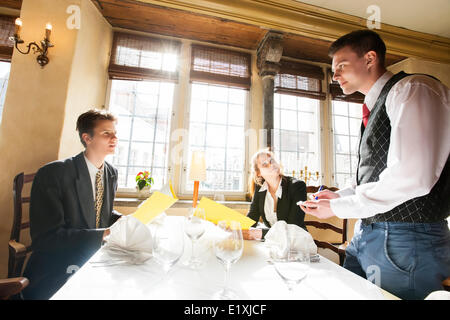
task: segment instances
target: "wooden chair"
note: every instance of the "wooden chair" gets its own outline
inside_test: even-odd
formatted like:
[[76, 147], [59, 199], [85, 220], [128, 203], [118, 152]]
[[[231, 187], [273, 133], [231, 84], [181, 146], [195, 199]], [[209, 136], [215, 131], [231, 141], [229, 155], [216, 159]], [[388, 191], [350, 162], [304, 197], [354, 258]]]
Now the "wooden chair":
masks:
[[13, 188], [14, 216], [9, 243], [8, 244], [9, 250], [8, 273], [8, 278], [14, 278], [21, 277], [24, 264], [26, 258], [31, 251], [31, 246], [24, 245], [20, 240], [21, 231], [30, 227], [29, 221], [25, 222], [22, 222], [22, 204], [30, 202], [30, 197], [22, 197], [22, 191], [25, 183], [32, 183], [36, 173], [26, 175], [22, 172], [17, 175], [14, 179]]
[[[314, 240], [318, 248], [329, 249], [338, 254], [339, 258], [339, 265], [342, 266], [345, 258], [345, 250], [348, 244], [347, 237], [347, 226], [348, 222], [347, 219], [343, 219], [341, 228], [326, 222], [312, 221], [305, 220], [305, 225], [314, 227], [320, 229], [331, 230], [341, 235], [341, 239], [339, 242], [335, 243], [328, 242], [315, 239]], [[307, 194], [314, 193], [318, 191], [319, 187], [315, 186], [307, 186]], [[323, 186], [323, 190], [327, 189], [334, 192], [340, 189], [335, 187], [331, 187]]]
[[23, 277], [19, 277], [17, 278], [0, 279], [0, 300], [7, 300], [18, 294], [29, 284], [29, 280]]

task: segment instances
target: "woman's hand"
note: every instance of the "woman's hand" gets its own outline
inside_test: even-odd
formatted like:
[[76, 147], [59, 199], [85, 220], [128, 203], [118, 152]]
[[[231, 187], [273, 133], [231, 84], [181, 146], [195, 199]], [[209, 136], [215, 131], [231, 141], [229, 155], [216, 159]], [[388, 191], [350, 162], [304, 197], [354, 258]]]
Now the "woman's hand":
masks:
[[260, 229], [253, 228], [246, 230], [242, 230], [242, 232], [244, 240], [261, 240], [262, 238], [262, 230]]

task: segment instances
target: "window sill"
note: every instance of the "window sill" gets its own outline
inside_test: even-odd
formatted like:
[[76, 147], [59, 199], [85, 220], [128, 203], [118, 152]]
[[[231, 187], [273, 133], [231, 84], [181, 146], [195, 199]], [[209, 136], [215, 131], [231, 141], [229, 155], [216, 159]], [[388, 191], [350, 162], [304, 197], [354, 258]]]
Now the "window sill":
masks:
[[[138, 207], [145, 199], [134, 198], [116, 197], [114, 201], [114, 207]], [[229, 208], [236, 210], [249, 210], [251, 202], [243, 201], [216, 201], [219, 203], [224, 205]], [[179, 200], [170, 208], [190, 208], [192, 205], [192, 200]]]

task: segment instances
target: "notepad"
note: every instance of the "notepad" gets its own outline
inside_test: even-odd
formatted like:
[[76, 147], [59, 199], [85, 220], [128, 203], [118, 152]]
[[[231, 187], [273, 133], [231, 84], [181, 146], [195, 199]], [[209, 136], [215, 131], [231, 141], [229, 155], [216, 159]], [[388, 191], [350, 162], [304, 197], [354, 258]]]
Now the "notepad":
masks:
[[160, 214], [172, 206], [178, 199], [175, 198], [157, 191], [155, 191], [148, 199], [143, 202], [132, 216], [133, 216], [144, 224], [147, 224]]
[[221, 220], [232, 221], [236, 221], [240, 222], [242, 230], [246, 230], [256, 223], [255, 221], [242, 214], [237, 211], [227, 207], [212, 200], [206, 197], [202, 197], [198, 205], [199, 208], [203, 208], [205, 211], [206, 220], [210, 221], [216, 224]]

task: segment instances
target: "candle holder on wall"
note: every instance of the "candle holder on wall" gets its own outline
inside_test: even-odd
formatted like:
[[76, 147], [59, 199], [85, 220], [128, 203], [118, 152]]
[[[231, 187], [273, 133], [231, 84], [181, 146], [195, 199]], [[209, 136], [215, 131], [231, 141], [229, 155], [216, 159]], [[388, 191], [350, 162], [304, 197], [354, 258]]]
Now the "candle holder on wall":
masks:
[[30, 53], [31, 49], [33, 49], [33, 54], [39, 53], [37, 60], [38, 63], [42, 68], [49, 63], [49, 59], [47, 56], [48, 48], [55, 46], [50, 42], [50, 37], [52, 26], [49, 22], [46, 26], [45, 37], [40, 43], [41, 46], [35, 42], [32, 42], [27, 45], [27, 51], [21, 51], [18, 45], [25, 43], [20, 37], [20, 33], [22, 25], [22, 20], [18, 17], [15, 22], [15, 31], [14, 36], [9, 37], [9, 40], [15, 42], [15, 47], [20, 53], [25, 55]]

